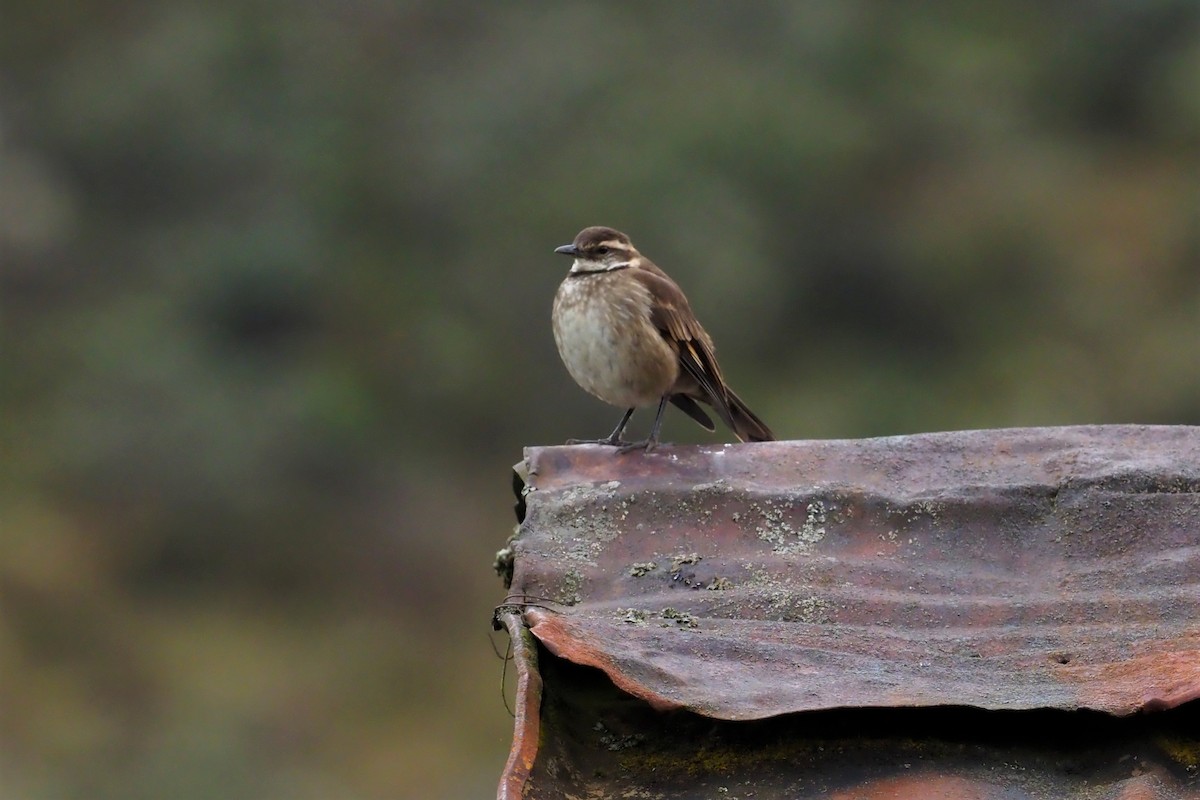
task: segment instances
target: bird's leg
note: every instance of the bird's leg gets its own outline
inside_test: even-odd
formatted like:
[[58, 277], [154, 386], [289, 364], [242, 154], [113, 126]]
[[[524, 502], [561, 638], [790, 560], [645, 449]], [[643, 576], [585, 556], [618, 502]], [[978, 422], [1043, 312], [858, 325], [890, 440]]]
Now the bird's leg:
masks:
[[640, 449], [649, 452], [658, 444], [658, 439], [663, 418], [666, 406], [670, 396], [668, 393], [662, 397], [659, 404], [654, 422], [648, 439], [622, 445], [619, 449], [619, 453], [625, 453]]
[[630, 407], [624, 414], [620, 421], [609, 437], [603, 439], [591, 440], [569, 439], [567, 445], [584, 444], [601, 444], [613, 446], [620, 446], [626, 444], [622, 441], [621, 436], [635, 409]]

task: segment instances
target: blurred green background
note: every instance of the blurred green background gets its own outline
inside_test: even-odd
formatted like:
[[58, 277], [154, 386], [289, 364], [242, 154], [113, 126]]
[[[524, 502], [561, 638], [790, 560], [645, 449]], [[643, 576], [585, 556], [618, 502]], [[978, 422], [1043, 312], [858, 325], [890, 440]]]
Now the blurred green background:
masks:
[[[548, 307], [568, 262], [550, 251], [590, 223], [618, 226], [680, 282], [718, 345], [727, 378], [784, 438], [855, 437], [942, 429], [1122, 422], [1200, 423], [1200, 6], [1192, 0], [1132, 2], [495, 3], [437, 2], [15, 2], [5, 5], [0, 31], [0, 798], [466, 798], [492, 795], [512, 735], [488, 621], [504, 591], [490, 564], [513, 526], [509, 470], [525, 446], [607, 434], [619, 415], [573, 386], [553, 350]], [[726, 441], [671, 412], [664, 437], [681, 443]], [[644, 434], [651, 413], [640, 413], [630, 433]]]

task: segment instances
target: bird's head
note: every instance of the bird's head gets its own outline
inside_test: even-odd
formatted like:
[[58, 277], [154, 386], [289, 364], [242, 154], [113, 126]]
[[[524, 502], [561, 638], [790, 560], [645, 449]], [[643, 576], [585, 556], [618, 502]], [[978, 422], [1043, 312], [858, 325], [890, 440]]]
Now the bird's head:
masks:
[[614, 229], [600, 226], [584, 228], [575, 238], [573, 243], [556, 248], [554, 252], [574, 257], [575, 261], [571, 269], [571, 273], [603, 272], [630, 267], [639, 255], [638, 251], [634, 248], [628, 236]]

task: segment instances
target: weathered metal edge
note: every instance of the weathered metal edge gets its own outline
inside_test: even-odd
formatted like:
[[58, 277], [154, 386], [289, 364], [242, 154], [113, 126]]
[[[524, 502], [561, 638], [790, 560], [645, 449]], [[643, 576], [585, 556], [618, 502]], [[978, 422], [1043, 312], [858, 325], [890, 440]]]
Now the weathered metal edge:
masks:
[[537, 644], [525, 623], [521, 610], [514, 606], [508, 607], [496, 614], [496, 620], [503, 624], [510, 638], [512, 660], [517, 670], [513, 743], [500, 780], [497, 796], [498, 800], [518, 800], [522, 798], [537, 756], [541, 732], [540, 712], [543, 684], [538, 668]]

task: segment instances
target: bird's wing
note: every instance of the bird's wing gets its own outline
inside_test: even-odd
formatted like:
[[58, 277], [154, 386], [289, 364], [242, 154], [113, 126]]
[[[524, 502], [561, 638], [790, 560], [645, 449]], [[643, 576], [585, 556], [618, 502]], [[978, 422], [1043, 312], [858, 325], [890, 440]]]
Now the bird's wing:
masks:
[[711, 340], [691, 310], [686, 298], [677, 285], [660, 270], [636, 269], [630, 272], [651, 293], [651, 321], [677, 350], [682, 367], [697, 383], [720, 416], [728, 422], [731, 417], [724, 381], [716, 361]]

